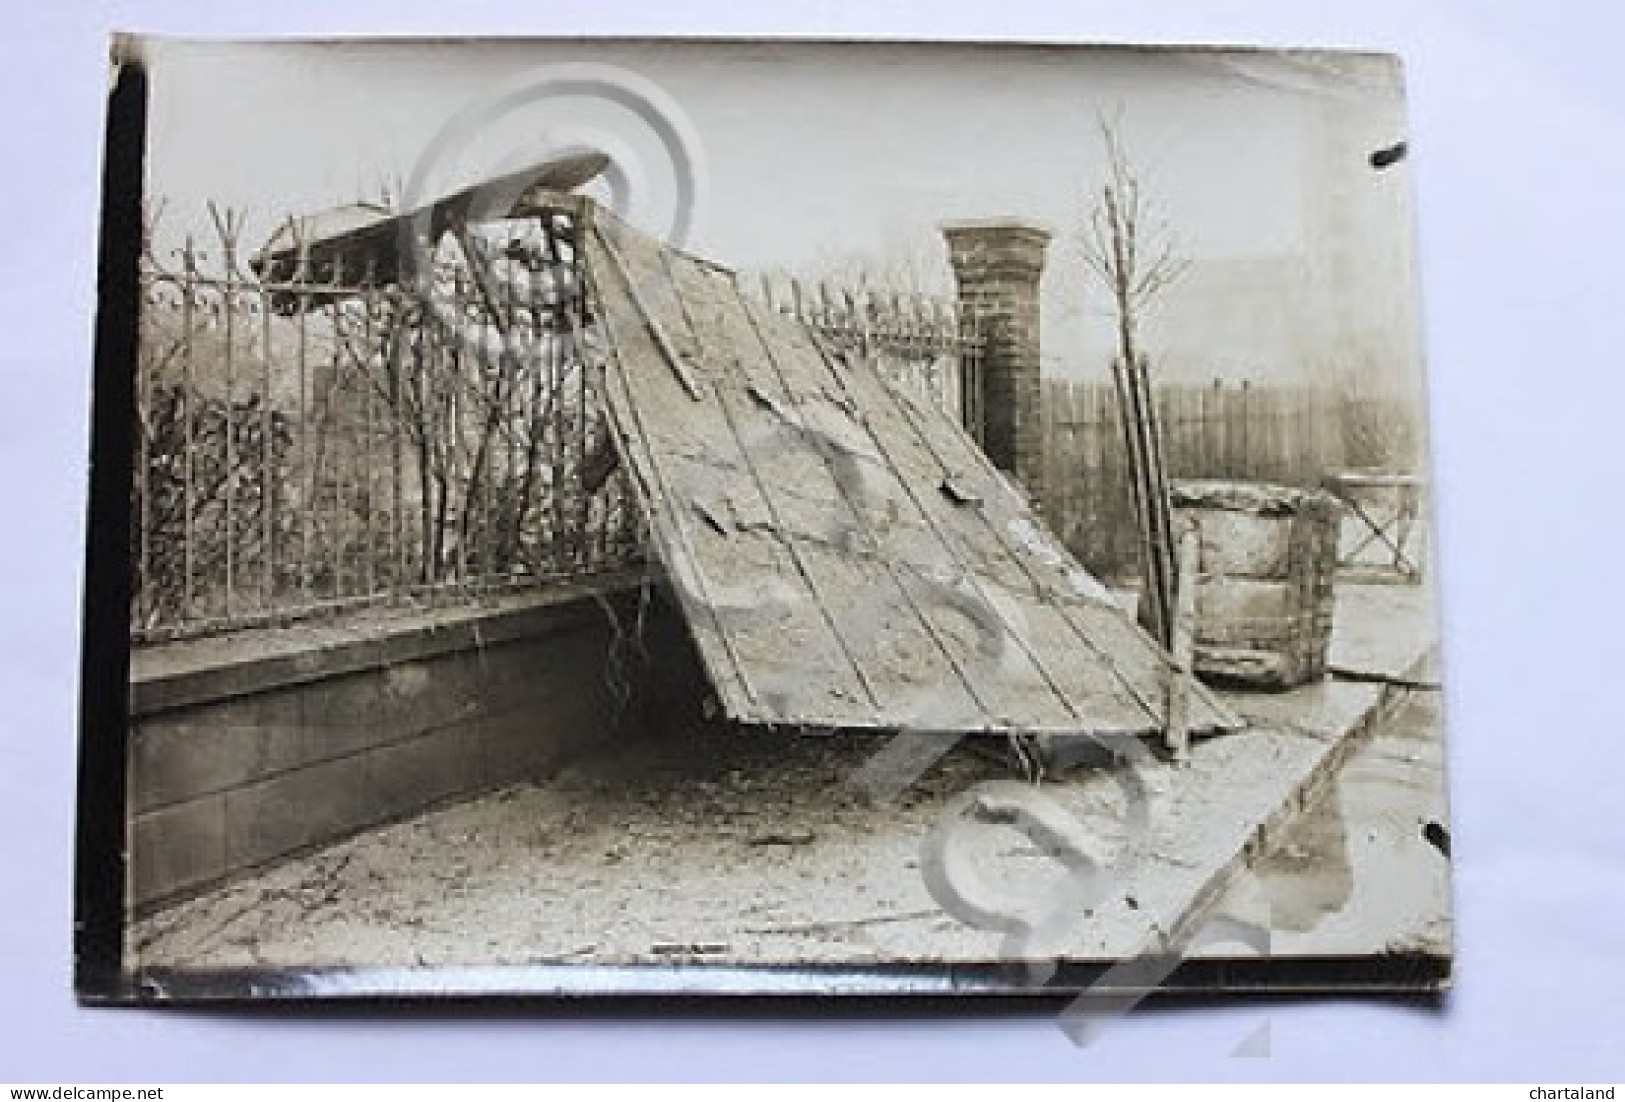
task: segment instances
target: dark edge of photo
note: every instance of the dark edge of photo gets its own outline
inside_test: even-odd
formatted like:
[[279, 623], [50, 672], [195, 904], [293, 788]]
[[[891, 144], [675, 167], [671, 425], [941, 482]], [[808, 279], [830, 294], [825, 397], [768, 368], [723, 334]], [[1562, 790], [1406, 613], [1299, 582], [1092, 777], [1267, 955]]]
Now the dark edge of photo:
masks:
[[86, 580], [83, 588], [77, 817], [74, 886], [74, 991], [81, 1002], [121, 1001], [129, 997], [123, 965], [123, 930], [126, 872], [126, 797], [131, 569], [129, 545], [134, 414], [134, 366], [138, 355], [139, 325], [138, 277], [148, 82], [144, 67], [113, 40], [103, 166], [90, 440], [89, 499], [86, 532]]

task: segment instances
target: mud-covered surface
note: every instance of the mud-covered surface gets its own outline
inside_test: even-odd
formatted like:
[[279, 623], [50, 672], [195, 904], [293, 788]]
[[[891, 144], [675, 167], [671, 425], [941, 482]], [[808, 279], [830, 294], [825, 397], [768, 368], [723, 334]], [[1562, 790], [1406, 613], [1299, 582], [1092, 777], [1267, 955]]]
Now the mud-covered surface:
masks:
[[[700, 726], [577, 763], [544, 783], [517, 786], [369, 833], [167, 910], [138, 925], [137, 956], [144, 965], [186, 966], [591, 962], [873, 960], [901, 957], [985, 959], [995, 954], [999, 936], [972, 929], [940, 909], [919, 872], [922, 842], [953, 797], [979, 784], [1014, 775], [1003, 755], [961, 745], [896, 801], [872, 807], [849, 779], [876, 749], [875, 739], [774, 735]], [[1006, 886], [1056, 873], [1055, 864], [1015, 831], [988, 831], [977, 864]], [[1067, 806], [1106, 839], [1121, 819], [1119, 786], [1071, 783]]]
[[[1436, 949], [1448, 940], [1448, 863], [1421, 829], [1430, 820], [1443, 826], [1442, 747], [1431, 694], [1373, 681], [1232, 699], [1237, 710], [1259, 719], [1252, 730], [1198, 742], [1189, 769], [1143, 759], [1132, 771], [1100, 759], [1032, 786], [1000, 738], [962, 742], [895, 798], [872, 803], [852, 780], [885, 740], [875, 735], [796, 735], [689, 721], [577, 760], [543, 781], [511, 787], [369, 832], [160, 911], [132, 925], [132, 962], [138, 967], [192, 968], [724, 962], [749, 963], [988, 961], [1012, 951], [1005, 932], [965, 922], [965, 901], [990, 903], [1007, 919], [1039, 920], [1053, 914], [1064, 849], [1119, 872], [1055, 933], [1026, 950], [1095, 959], [1129, 956], [1185, 918], [1205, 887], [1231, 874], [1256, 826], [1337, 759], [1332, 750], [1377, 702], [1409, 691], [1411, 705], [1372, 735], [1308, 818], [1297, 823], [1233, 904], [1274, 915], [1276, 954], [1366, 953], [1401, 947]], [[1023, 793], [1061, 825], [1060, 848], [1013, 827], [961, 815], [970, 793]], [[948, 823], [956, 826], [955, 902], [930, 876], [929, 840]], [[1394, 613], [1397, 590], [1345, 606]], [[1384, 670], [1396, 666], [1365, 631], [1362, 644]]]

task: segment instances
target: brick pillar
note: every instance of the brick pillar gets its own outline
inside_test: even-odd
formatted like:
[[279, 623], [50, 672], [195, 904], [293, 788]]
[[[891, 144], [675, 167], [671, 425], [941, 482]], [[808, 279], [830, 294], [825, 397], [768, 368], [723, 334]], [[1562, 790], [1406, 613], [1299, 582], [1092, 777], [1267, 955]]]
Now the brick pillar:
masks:
[[1051, 233], [1036, 225], [1011, 219], [951, 223], [943, 227], [956, 280], [961, 311], [975, 320], [986, 341], [982, 372], [982, 402], [985, 451], [997, 466], [1014, 475], [1037, 506], [1043, 502], [1043, 437], [1040, 376], [1039, 285]]

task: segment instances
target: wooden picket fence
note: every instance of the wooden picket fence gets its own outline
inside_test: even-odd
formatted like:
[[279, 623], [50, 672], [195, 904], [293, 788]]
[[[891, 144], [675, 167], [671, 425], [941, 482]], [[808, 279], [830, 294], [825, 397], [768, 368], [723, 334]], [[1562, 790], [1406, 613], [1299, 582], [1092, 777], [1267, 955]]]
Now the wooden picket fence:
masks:
[[[1395, 457], [1368, 455], [1360, 428], [1374, 418], [1406, 421], [1401, 405], [1375, 412], [1369, 400], [1353, 402], [1335, 390], [1305, 386], [1273, 386], [1215, 381], [1210, 384], [1166, 384], [1155, 388], [1167, 472], [1172, 479], [1213, 478], [1249, 480], [1299, 486], [1318, 486], [1328, 473], [1345, 467], [1387, 463]], [[1138, 562], [1137, 529], [1132, 509], [1126, 447], [1111, 383], [1045, 381], [1044, 422], [1046, 459], [1044, 512], [1052, 527], [1089, 569], [1104, 576], [1121, 575]]]

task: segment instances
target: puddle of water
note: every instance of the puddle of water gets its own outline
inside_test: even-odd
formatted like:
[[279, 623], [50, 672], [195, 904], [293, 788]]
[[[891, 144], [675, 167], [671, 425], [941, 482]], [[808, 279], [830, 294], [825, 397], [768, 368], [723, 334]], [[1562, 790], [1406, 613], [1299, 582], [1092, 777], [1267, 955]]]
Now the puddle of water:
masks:
[[1298, 818], [1277, 848], [1254, 865], [1254, 889], [1269, 904], [1271, 925], [1292, 952], [1379, 952], [1386, 948], [1423, 946], [1448, 952], [1450, 919], [1448, 832], [1440, 748], [1442, 735], [1437, 692], [1413, 692], [1389, 720], [1355, 751], [1319, 804]]
[[1343, 908], [1353, 894], [1354, 876], [1350, 858], [1341, 784], [1334, 784], [1320, 805], [1301, 816], [1282, 844], [1254, 867], [1254, 873], [1269, 902], [1273, 929], [1306, 933]]

